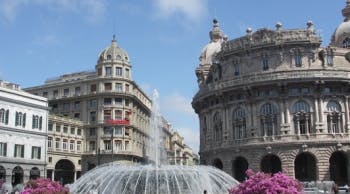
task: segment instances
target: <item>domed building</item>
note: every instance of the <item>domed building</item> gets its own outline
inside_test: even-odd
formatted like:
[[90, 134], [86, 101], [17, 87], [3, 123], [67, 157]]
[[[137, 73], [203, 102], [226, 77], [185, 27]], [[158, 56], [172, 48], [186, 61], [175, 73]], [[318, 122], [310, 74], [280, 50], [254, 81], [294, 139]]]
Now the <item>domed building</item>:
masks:
[[350, 136], [349, 132], [350, 126], [349, 109], [350, 83], [350, 1], [346, 0], [346, 7], [342, 10], [345, 20], [336, 30], [329, 46], [321, 47], [321, 37], [316, 34], [313, 23], [309, 21], [304, 29], [285, 30], [280, 22], [276, 24], [276, 29], [260, 29], [256, 31], [248, 28], [244, 36], [230, 40], [226, 39], [215, 19], [213, 29], [210, 34], [216, 34], [216, 42], [221, 42], [219, 49], [211, 45], [213, 39], [203, 50], [200, 59], [206, 58], [211, 60], [200, 60], [200, 64], [196, 71], [198, 80], [199, 90], [193, 99], [192, 105], [199, 117], [200, 123], [200, 155], [201, 163], [215, 166], [229, 173], [239, 181], [245, 180], [245, 172], [248, 168], [269, 173], [283, 172], [302, 181], [332, 180], [341, 185], [350, 184]]
[[[73, 118], [83, 121], [84, 135], [78, 150], [73, 153], [81, 159], [80, 163], [83, 173], [91, 169], [98, 165], [109, 162], [116, 161], [124, 163], [139, 163], [144, 162], [148, 159], [150, 150], [149, 142], [150, 140], [149, 121], [151, 114], [152, 101], [136, 83], [132, 78], [132, 68], [129, 56], [126, 51], [119, 47], [114, 36], [110, 45], [99, 54], [95, 70], [62, 75], [56, 78], [47, 80], [44, 85], [26, 88], [28, 92], [45, 97], [49, 99], [49, 105], [53, 114], [69, 118]], [[70, 127], [59, 121], [49, 121], [49, 126], [52, 129], [48, 137], [51, 142], [49, 149], [49, 153], [60, 153], [66, 143], [77, 137], [69, 133], [69, 129], [65, 131], [61, 130]], [[60, 159], [73, 160], [69, 157], [62, 157], [62, 154], [58, 154], [60, 158], [53, 158], [52, 161], [59, 161]], [[50, 172], [53, 177], [54, 172]], [[72, 169], [78, 169], [73, 166]]]

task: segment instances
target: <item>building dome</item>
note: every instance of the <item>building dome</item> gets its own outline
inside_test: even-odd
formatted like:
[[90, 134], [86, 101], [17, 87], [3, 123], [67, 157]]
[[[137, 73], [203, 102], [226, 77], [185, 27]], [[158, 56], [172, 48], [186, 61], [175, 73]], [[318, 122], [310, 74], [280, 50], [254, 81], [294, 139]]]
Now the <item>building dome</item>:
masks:
[[350, 48], [350, 0], [347, 0], [346, 3], [346, 7], [342, 10], [342, 14], [345, 18], [343, 22], [338, 26], [334, 33], [332, 37], [331, 44], [333, 46], [348, 48]]
[[126, 51], [121, 48], [117, 45], [117, 41], [115, 39], [115, 35], [114, 35], [110, 46], [106, 47], [99, 55], [98, 62], [112, 61], [112, 60], [116, 61], [129, 62], [129, 57]]

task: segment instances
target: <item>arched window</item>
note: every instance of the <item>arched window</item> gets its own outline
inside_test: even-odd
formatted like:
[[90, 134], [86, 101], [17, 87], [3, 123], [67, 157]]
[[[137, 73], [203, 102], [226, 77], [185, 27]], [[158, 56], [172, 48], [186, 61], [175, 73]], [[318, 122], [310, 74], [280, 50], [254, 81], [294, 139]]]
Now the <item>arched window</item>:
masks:
[[217, 141], [221, 141], [222, 139], [222, 117], [220, 113], [218, 112], [216, 112], [213, 118], [213, 120], [214, 128], [213, 126], [214, 132], [214, 140]]
[[247, 137], [246, 128], [246, 118], [244, 109], [240, 108], [237, 108], [233, 113], [233, 131], [234, 139], [240, 139], [245, 138]]
[[6, 110], [2, 108], [1, 110], [0, 108], [0, 123], [8, 124], [9, 114], [9, 110]]
[[342, 117], [341, 108], [337, 101], [329, 101], [327, 105], [327, 121], [328, 133], [341, 133], [343, 132], [342, 123]]
[[107, 55], [107, 60], [111, 60], [112, 56], [111, 55]]
[[293, 105], [293, 114], [295, 133], [298, 134], [307, 134], [311, 133], [311, 115], [310, 108], [309, 104], [304, 101], [300, 100]]
[[348, 37], [346, 37], [343, 41], [343, 48], [350, 48], [350, 38]]
[[262, 133], [263, 136], [271, 136], [277, 134], [277, 130], [276, 132], [277, 126], [277, 108], [273, 105], [270, 103], [266, 103], [261, 107], [260, 112], [260, 114], [261, 118], [260, 118]]

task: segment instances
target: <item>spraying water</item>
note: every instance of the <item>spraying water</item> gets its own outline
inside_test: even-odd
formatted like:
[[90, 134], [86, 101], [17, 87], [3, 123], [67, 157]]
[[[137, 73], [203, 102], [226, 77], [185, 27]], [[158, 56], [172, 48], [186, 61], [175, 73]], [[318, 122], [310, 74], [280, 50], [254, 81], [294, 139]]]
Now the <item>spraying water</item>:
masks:
[[226, 194], [229, 188], [238, 185], [238, 182], [229, 175], [222, 171], [213, 167], [207, 166], [188, 166], [164, 165], [159, 161], [166, 161], [161, 158], [161, 146], [160, 137], [162, 132], [161, 117], [159, 111], [159, 94], [155, 89], [152, 98], [152, 113], [150, 122], [151, 140], [151, 148], [154, 152], [150, 154], [150, 158], [154, 163], [154, 165], [124, 165], [113, 163], [105, 164], [97, 167], [91, 170], [78, 179], [70, 188], [70, 192], [76, 194], [96, 193], [103, 194], [110, 194], [112, 193], [125, 194], [202, 194], [204, 190], [214, 194]]

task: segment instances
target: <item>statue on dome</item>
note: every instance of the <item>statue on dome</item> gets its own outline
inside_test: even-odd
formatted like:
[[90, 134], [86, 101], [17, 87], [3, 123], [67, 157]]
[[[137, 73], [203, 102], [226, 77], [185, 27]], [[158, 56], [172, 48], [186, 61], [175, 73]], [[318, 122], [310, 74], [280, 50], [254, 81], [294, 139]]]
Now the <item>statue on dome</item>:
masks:
[[215, 18], [213, 21], [213, 28], [210, 32], [209, 34], [210, 38], [210, 42], [204, 47], [200, 55], [199, 59], [200, 63], [198, 68], [196, 70], [196, 75], [198, 79], [198, 84], [201, 85], [206, 79], [209, 72], [209, 70], [215, 59], [216, 54], [221, 51], [221, 44], [223, 43], [224, 39], [227, 40], [227, 38], [223, 33], [219, 27], [218, 22]]
[[214, 23], [212, 31], [211, 30], [209, 34], [210, 36], [210, 42], [204, 47], [202, 51], [199, 59], [200, 61], [200, 65], [211, 65], [216, 54], [221, 51], [221, 45], [223, 41], [223, 33], [220, 29], [218, 23], [219, 22], [215, 19], [214, 18], [213, 23]]

